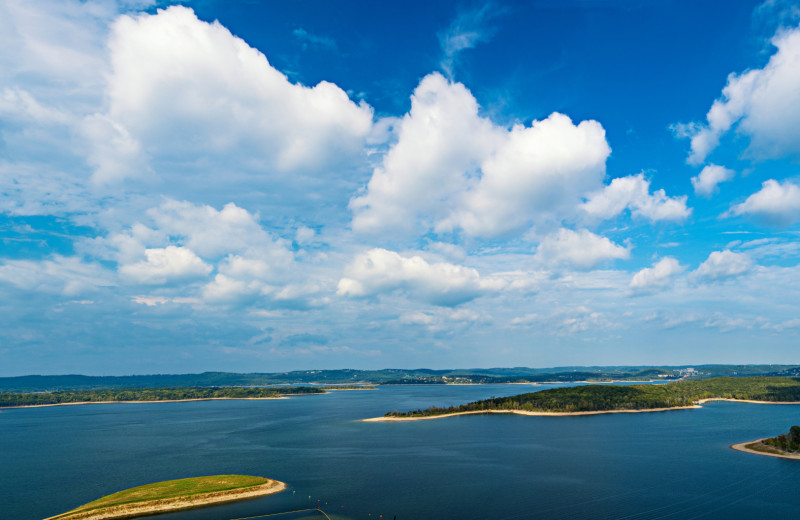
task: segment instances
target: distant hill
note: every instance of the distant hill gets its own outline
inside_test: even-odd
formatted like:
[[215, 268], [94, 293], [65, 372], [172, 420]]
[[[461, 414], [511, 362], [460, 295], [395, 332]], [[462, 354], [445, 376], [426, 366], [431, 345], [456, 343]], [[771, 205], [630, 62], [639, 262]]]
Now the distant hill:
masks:
[[0, 378], [0, 392], [35, 392], [75, 390], [196, 387], [236, 387], [311, 384], [412, 384], [497, 383], [532, 382], [619, 381], [690, 379], [702, 379], [721, 376], [739, 377], [748, 376], [800, 376], [800, 365], [696, 365], [692, 366], [661, 366], [651, 367], [635, 366], [530, 368], [526, 367], [473, 369], [399, 369], [365, 370], [344, 369], [336, 370], [312, 370], [270, 373], [244, 373], [206, 372], [198, 374], [169, 374], [114, 376], [60, 375], [31, 375]]

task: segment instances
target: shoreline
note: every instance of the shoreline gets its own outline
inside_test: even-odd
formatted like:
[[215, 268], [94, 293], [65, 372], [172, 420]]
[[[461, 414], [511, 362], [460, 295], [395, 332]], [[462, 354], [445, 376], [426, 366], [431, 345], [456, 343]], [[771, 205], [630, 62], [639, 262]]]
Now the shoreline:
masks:
[[521, 410], [483, 410], [459, 412], [437, 415], [414, 417], [379, 417], [364, 419], [360, 422], [396, 422], [426, 420], [438, 419], [463, 415], [494, 414], [510, 414], [530, 416], [543, 416], [560, 417], [594, 415], [620, 413], [632, 413], [661, 412], [675, 410], [681, 410], [701, 408], [700, 404], [690, 406], [629, 410], [614, 410], [592, 411], [564, 412], [536, 412]]
[[229, 400], [264, 400], [287, 399], [289, 395], [299, 396], [300, 395], [322, 395], [320, 394], [286, 394], [276, 397], [216, 397], [189, 399], [161, 400], [147, 400], [125, 401], [88, 401], [29, 405], [25, 405], [0, 407], [0, 411], [10, 409], [36, 408], [45, 407], [68, 406], [99, 404], [136, 404], [159, 403], [193, 402], [198, 401]]
[[[702, 404], [714, 401], [725, 401], [742, 403], [763, 404], [792, 405], [800, 405], [800, 402], [741, 400], [725, 398], [707, 398], [696, 401], [693, 405], [687, 406], [661, 408], [626, 410], [613, 410], [591, 411], [567, 412], [534, 412], [522, 410], [482, 410], [458, 412], [437, 415], [413, 417], [379, 417], [364, 419], [360, 422], [395, 422], [437, 419], [462, 415], [489, 414], [511, 414], [531, 416], [576, 416], [621, 413], [636, 413], [659, 412], [674, 410], [681, 410], [702, 408]], [[744, 444], [753, 444], [751, 442]]]
[[795, 454], [773, 453], [755, 450], [748, 448], [747, 446], [752, 444], [759, 443], [767, 438], [757, 439], [757, 440], [730, 445], [730, 448], [741, 452], [772, 457], [796, 460], [800, 460], [800, 453]]
[[111, 520], [133, 518], [183, 510], [192, 509], [260, 497], [281, 492], [287, 488], [286, 483], [276, 480], [269, 480], [264, 484], [245, 488], [194, 495], [137, 503], [127, 504], [73, 513], [69, 512], [47, 518], [43, 520]]

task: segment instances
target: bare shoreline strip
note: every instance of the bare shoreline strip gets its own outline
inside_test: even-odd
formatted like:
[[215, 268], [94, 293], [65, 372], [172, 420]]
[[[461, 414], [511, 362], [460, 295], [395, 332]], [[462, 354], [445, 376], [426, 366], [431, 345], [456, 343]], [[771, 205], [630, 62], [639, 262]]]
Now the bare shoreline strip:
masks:
[[462, 415], [491, 414], [511, 414], [531, 416], [574, 416], [593, 415], [617, 413], [633, 413], [654, 412], [698, 408], [702, 407], [698, 405], [691, 405], [693, 406], [661, 408], [634, 410], [615, 410], [593, 411], [569, 412], [534, 412], [522, 410], [483, 410], [459, 412], [438, 415], [415, 417], [381, 417], [362, 419], [361, 422], [390, 422], [411, 421], [437, 419]]
[[690, 406], [628, 410], [614, 410], [592, 411], [568, 412], [534, 412], [522, 410], [482, 410], [459, 412], [437, 415], [414, 417], [381, 417], [362, 419], [361, 422], [392, 422], [436, 419], [456, 416], [460, 415], [489, 414], [495, 413], [534, 416], [576, 416], [621, 413], [636, 413], [657, 412], [701, 408], [703, 403], [714, 401], [722, 401], [764, 404], [800, 405], [800, 402], [754, 401], [756, 400], [742, 400], [722, 398], [709, 398], [702, 399]]
[[800, 453], [796, 454], [791, 454], [773, 453], [755, 450], [749, 448], [746, 446], [753, 444], [761, 442], [767, 438], [762, 439], [758, 439], [758, 440], [734, 444], [729, 447], [733, 449], [742, 452], [748, 453], [767, 456], [797, 460], [800, 460]]
[[280, 481], [268, 480], [265, 484], [239, 489], [200, 494], [196, 495], [121, 505], [98, 509], [73, 513], [66, 513], [47, 518], [44, 520], [111, 520], [133, 518], [202, 507], [264, 496], [280, 492], [286, 489], [286, 484]]
[[227, 400], [262, 400], [285, 399], [290, 395], [321, 395], [319, 394], [283, 394], [282, 396], [274, 397], [215, 397], [187, 399], [159, 400], [141, 400], [119, 401], [88, 401], [31, 405], [27, 405], [0, 407], [0, 411], [8, 409], [33, 408], [46, 407], [84, 405], [95, 404], [136, 404], [159, 403], [191, 402], [198, 401]]

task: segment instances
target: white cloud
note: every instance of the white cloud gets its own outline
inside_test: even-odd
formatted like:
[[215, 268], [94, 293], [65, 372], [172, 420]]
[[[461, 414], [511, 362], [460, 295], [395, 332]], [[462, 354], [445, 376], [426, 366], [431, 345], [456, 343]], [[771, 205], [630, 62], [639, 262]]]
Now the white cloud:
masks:
[[145, 249], [146, 260], [141, 262], [121, 266], [119, 270], [122, 276], [139, 283], [151, 285], [157, 285], [179, 280], [187, 280], [205, 277], [214, 269], [203, 261], [191, 249], [184, 247], [169, 246], [165, 248]]
[[602, 186], [606, 159], [610, 152], [602, 126], [595, 121], [584, 121], [575, 126], [566, 115], [555, 113], [542, 121], [534, 121], [530, 127], [516, 125], [510, 130], [493, 124], [489, 119], [480, 116], [478, 104], [470, 92], [460, 83], [451, 83], [437, 72], [422, 79], [412, 97], [412, 109], [398, 124], [398, 139], [375, 170], [365, 192], [351, 200], [350, 206], [354, 213], [352, 225], [357, 232], [374, 232], [389, 229], [411, 231], [435, 229], [438, 233], [461, 229], [472, 236], [495, 236], [520, 229], [546, 219], [560, 220], [565, 214], [572, 215], [585, 194]]
[[777, 50], [763, 69], [755, 69], [739, 74], [731, 74], [720, 98], [714, 102], [707, 115], [707, 124], [675, 125], [679, 136], [691, 138], [691, 152], [687, 162], [700, 165], [718, 145], [720, 138], [735, 126], [738, 132], [751, 138], [748, 153], [753, 157], [764, 159], [798, 155], [800, 151], [800, 59], [800, 28], [778, 31], [772, 41]]
[[536, 259], [550, 266], [565, 265], [581, 269], [590, 269], [601, 263], [616, 259], [627, 259], [630, 254], [629, 249], [616, 244], [607, 238], [595, 234], [585, 229], [577, 231], [562, 228], [558, 232], [545, 237], [537, 248]]
[[492, 285], [482, 280], [477, 270], [445, 262], [429, 263], [419, 256], [405, 257], [395, 252], [376, 248], [357, 256], [347, 269], [346, 276], [339, 281], [337, 293], [341, 296], [358, 297], [374, 296], [400, 290], [413, 298], [437, 305], [452, 306], [471, 300], [492, 289]]
[[30, 292], [57, 293], [65, 296], [74, 297], [94, 291], [101, 287], [108, 287], [114, 285], [113, 275], [97, 263], [88, 263], [77, 257], [68, 257], [57, 255], [51, 259], [39, 261], [23, 260], [5, 260], [0, 266], [0, 282], [4, 282]]
[[669, 257], [665, 257], [649, 268], [645, 268], [636, 273], [633, 277], [629, 285], [630, 289], [637, 293], [650, 291], [659, 288], [664, 287], [671, 283], [673, 277], [683, 271], [684, 269], [675, 258]]
[[606, 219], [615, 217], [626, 209], [630, 209], [632, 215], [646, 218], [653, 221], [668, 220], [682, 220], [688, 217], [692, 210], [686, 206], [687, 196], [673, 197], [668, 197], [662, 188], [650, 194], [650, 181], [645, 178], [643, 173], [635, 175], [617, 178], [604, 188], [592, 194], [582, 206], [583, 210], [592, 216]]
[[751, 215], [768, 224], [783, 226], [789, 225], [800, 220], [800, 187], [787, 181], [782, 184], [775, 180], [771, 179], [764, 182], [761, 190], [751, 195], [742, 203], [732, 207], [728, 214], [739, 215]]
[[214, 258], [233, 253], [244, 253], [269, 260], [273, 265], [284, 266], [291, 264], [293, 256], [285, 240], [273, 238], [258, 222], [258, 215], [249, 212], [233, 203], [228, 203], [220, 211], [208, 205], [166, 199], [160, 206], [148, 210], [147, 214], [153, 221], [157, 230], [161, 233], [171, 236], [179, 237], [182, 243], [204, 257]]
[[716, 190], [718, 184], [724, 182], [732, 180], [735, 175], [734, 171], [718, 165], [711, 164], [704, 167], [698, 176], [692, 177], [691, 181], [694, 188], [695, 194], [706, 197], [710, 197]]
[[232, 34], [221, 24], [201, 22], [190, 8], [172, 6], [153, 15], [122, 16], [113, 24], [109, 44], [112, 68], [108, 81], [108, 111], [89, 120], [105, 121], [112, 140], [124, 140], [123, 157], [118, 157], [113, 146], [96, 133], [88, 132], [95, 145], [90, 161], [96, 167], [94, 180], [105, 183], [140, 174], [130, 168], [120, 169], [117, 165], [136, 151], [163, 177], [173, 169], [184, 169], [195, 175], [211, 177], [232, 171], [262, 175], [329, 168], [347, 158], [358, 157], [372, 125], [372, 109], [364, 103], [356, 106], [336, 84], [322, 82], [311, 88], [289, 82], [284, 74], [272, 67], [263, 54]]
[[745, 253], [738, 253], [727, 250], [722, 251], [713, 251], [709, 256], [691, 275], [692, 278], [699, 281], [714, 281], [732, 278], [743, 274], [749, 271], [753, 268], [754, 264], [753, 260]]

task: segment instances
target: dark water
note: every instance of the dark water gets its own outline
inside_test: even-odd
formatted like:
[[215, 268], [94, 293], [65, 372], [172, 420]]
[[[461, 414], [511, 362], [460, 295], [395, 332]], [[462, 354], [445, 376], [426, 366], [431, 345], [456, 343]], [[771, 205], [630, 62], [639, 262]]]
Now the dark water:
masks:
[[[496, 520], [529, 519], [800, 519], [800, 462], [731, 451], [730, 444], [783, 433], [800, 421], [800, 406], [716, 402], [695, 410], [574, 417], [472, 416], [401, 423], [363, 423], [356, 420], [381, 415], [387, 411], [451, 404], [530, 391], [531, 387], [500, 385], [496, 386], [402, 386], [278, 400], [96, 405], [5, 410], [0, 413], [0, 519], [36, 520], [63, 512], [112, 492], [150, 482], [203, 475], [231, 473], [261, 475], [287, 482], [289, 490], [278, 495], [232, 504], [154, 517], [160, 520], [223, 520], [321, 506], [333, 519], [431, 519]], [[302, 513], [270, 518], [274, 520], [324, 517]]]

